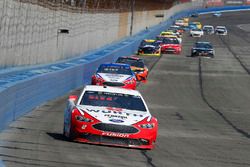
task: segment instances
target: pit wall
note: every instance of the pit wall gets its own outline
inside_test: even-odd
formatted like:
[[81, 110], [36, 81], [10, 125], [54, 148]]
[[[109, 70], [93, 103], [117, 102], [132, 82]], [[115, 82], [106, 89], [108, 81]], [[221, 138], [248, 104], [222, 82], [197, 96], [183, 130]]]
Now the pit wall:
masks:
[[[122, 39], [130, 35], [131, 16], [131, 12], [127, 13], [94, 13], [88, 12], [78, 13], [68, 12], [64, 10], [60, 10], [52, 9], [29, 3], [23, 3], [16, 0], [0, 0], [0, 69], [3, 68], [50, 63], [75, 57], [80, 55], [85, 52], [93, 50], [108, 44]], [[187, 3], [184, 5], [178, 5], [169, 10], [164, 11], [162, 10], [134, 12], [133, 30], [132, 35], [146, 28], [157, 24], [168, 18], [173, 12], [173, 10], [178, 11], [188, 8], [193, 4]], [[155, 14], [165, 14], [165, 18], [156, 18]], [[65, 29], [69, 30], [69, 33], [60, 33], [60, 29]]]

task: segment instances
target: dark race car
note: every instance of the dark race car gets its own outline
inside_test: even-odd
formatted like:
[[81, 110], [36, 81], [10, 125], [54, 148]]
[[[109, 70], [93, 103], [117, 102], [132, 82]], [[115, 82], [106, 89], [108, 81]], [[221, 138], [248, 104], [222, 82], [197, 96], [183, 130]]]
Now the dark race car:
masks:
[[147, 79], [148, 73], [148, 69], [145, 64], [143, 59], [136, 57], [132, 56], [128, 57], [123, 56], [125, 57], [119, 57], [116, 62], [117, 63], [127, 64], [130, 65], [131, 68], [134, 72], [138, 81], [145, 81]]
[[138, 49], [138, 55], [145, 56], [160, 56], [161, 54], [161, 50], [160, 46], [158, 42], [154, 40], [143, 40], [140, 45]]
[[204, 56], [213, 58], [215, 53], [213, 47], [210, 42], [196, 42], [194, 46], [191, 50], [191, 57], [198, 56]]

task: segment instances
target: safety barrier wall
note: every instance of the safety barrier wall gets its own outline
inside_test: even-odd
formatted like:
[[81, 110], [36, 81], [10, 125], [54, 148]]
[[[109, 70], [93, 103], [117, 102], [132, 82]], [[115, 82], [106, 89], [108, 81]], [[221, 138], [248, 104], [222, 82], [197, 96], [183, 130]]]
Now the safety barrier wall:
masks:
[[[40, 0], [43, 5], [36, 4], [36, 0], [25, 0], [0, 0], [0, 69], [4, 68], [29, 65], [43, 64], [71, 58], [78, 56], [82, 53], [88, 51], [98, 48], [115, 41], [121, 40], [121, 39], [130, 35], [131, 17], [131, 11], [116, 12], [111, 9], [106, 11], [73, 10], [69, 8], [52, 7], [44, 1]], [[134, 15], [133, 28], [132, 35], [148, 27], [155, 25], [162, 21], [162, 18], [155, 18], [156, 14], [166, 13], [171, 14], [173, 10], [134, 11]], [[183, 8], [188, 8], [184, 6], [179, 5], [173, 8], [179, 11]], [[61, 29], [69, 30], [69, 33], [61, 33]]]
[[[10, 72], [7, 74], [0, 74], [0, 95], [1, 99], [0, 104], [0, 130], [4, 129], [8, 124], [24, 114], [30, 111], [37, 106], [49, 100], [63, 95], [71, 90], [86, 84], [90, 83], [91, 76], [95, 71], [99, 64], [106, 62], [112, 62], [117, 59], [118, 56], [130, 55], [134, 53], [142, 39], [155, 37], [160, 32], [172, 24], [175, 19], [188, 15], [194, 12], [210, 12], [220, 10], [223, 8], [213, 8], [211, 9], [191, 9], [175, 13], [166, 21], [156, 26], [140, 32], [130, 38], [127, 38], [121, 41], [88, 53], [81, 57], [73, 59], [56, 64], [51, 64], [46, 66], [35, 68], [26, 69], [16, 72]], [[239, 7], [226, 7], [225, 10], [239, 10]], [[243, 10], [249, 9], [250, 7], [244, 7]]]

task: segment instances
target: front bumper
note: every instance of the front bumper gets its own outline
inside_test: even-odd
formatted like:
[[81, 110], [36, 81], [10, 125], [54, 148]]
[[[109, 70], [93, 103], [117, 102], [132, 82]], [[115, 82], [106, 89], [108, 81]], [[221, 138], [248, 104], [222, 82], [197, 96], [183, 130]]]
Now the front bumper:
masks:
[[139, 128], [139, 131], [135, 133], [125, 133], [113, 132], [103, 131], [99, 129], [95, 129], [93, 125], [95, 124], [76, 122], [75, 121], [76, 124], [73, 129], [74, 139], [72, 140], [80, 142], [96, 144], [103, 145], [115, 146], [124, 147], [136, 148], [145, 149], [153, 149], [155, 143], [156, 133], [155, 129], [151, 130], [140, 130]]

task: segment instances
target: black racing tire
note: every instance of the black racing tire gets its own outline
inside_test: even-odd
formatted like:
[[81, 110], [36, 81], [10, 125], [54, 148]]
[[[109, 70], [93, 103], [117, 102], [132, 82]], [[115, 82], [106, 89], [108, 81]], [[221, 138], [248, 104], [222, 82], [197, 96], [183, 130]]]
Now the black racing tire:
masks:
[[75, 137], [75, 136], [72, 131], [72, 128], [70, 128], [69, 136], [67, 137], [65, 133], [65, 128], [63, 128], [63, 135], [66, 139], [68, 141], [73, 141]]

